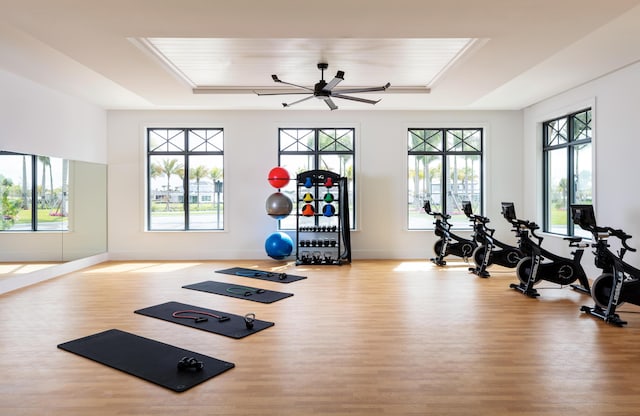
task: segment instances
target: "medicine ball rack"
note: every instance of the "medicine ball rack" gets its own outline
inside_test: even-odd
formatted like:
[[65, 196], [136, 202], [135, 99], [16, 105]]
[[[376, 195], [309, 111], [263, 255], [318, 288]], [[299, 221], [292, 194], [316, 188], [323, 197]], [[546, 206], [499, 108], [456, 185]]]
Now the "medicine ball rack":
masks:
[[347, 180], [336, 173], [324, 170], [312, 170], [298, 174], [296, 180], [296, 244], [296, 265], [339, 265], [351, 262], [350, 234]]

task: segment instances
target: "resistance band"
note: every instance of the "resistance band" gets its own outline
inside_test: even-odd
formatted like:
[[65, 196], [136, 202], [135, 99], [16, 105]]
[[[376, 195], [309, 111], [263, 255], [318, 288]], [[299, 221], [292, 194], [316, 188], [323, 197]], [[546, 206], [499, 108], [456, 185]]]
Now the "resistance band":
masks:
[[247, 277], [267, 277], [271, 278], [272, 277], [277, 276], [279, 280], [284, 280], [288, 277], [286, 273], [276, 273], [270, 272], [257, 271], [253, 272], [236, 272], [235, 275]]
[[[175, 318], [184, 319], [193, 319], [195, 323], [199, 323], [208, 321], [207, 316], [215, 318], [220, 322], [230, 321], [230, 317], [217, 315], [206, 311], [190, 310], [181, 310], [179, 311], [173, 312], [172, 316]], [[196, 314], [194, 315], [184, 315], [186, 314]], [[205, 316], [196, 316], [198, 315], [207, 315]]]
[[233, 294], [237, 295], [250, 296], [255, 293], [260, 294], [260, 293], [264, 293], [266, 291], [263, 289], [257, 289], [248, 287], [244, 287], [240, 286], [241, 287], [230, 287], [226, 289], [227, 292]]

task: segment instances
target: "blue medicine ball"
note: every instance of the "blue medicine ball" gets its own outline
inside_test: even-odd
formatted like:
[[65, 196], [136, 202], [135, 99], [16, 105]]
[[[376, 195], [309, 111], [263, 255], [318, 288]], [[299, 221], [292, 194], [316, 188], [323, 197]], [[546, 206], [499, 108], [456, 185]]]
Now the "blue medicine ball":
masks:
[[280, 232], [274, 232], [268, 236], [265, 242], [265, 249], [268, 256], [272, 258], [277, 260], [281, 260], [291, 255], [293, 248], [293, 240], [286, 233]]

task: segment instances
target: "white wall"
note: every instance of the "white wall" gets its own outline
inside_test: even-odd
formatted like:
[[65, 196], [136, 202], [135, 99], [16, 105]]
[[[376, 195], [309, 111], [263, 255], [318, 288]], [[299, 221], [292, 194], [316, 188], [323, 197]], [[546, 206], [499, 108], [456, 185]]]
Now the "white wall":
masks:
[[[637, 238], [630, 241], [632, 246], [640, 247], [640, 199], [637, 168], [640, 161], [640, 133], [638, 121], [640, 106], [640, 64], [635, 64], [525, 109], [524, 114], [524, 205], [516, 208], [519, 216], [540, 222], [542, 218], [541, 188], [542, 184], [540, 122], [582, 108], [588, 103], [594, 107], [594, 153], [595, 163], [594, 180], [595, 186], [594, 207], [599, 225], [621, 228]], [[553, 237], [547, 237], [545, 241], [550, 249], [567, 252], [566, 242]], [[589, 269], [592, 277], [597, 276], [598, 271], [593, 265], [593, 257], [586, 254], [582, 265]], [[640, 264], [637, 254], [630, 253], [627, 258], [633, 264]]]
[[[101, 163], [106, 163], [106, 111], [69, 96], [60, 93], [13, 74], [0, 70], [0, 150], [9, 151]], [[0, 246], [6, 256], [0, 256], [1, 261], [23, 261], [36, 258], [42, 261], [62, 261], [62, 233], [58, 232], [22, 233], [6, 232], [0, 234]]]
[[[358, 230], [352, 233], [352, 253], [354, 258], [383, 258], [418, 259], [431, 257], [435, 237], [432, 231], [406, 231], [407, 192], [406, 188], [407, 128], [424, 126], [455, 127], [486, 127], [486, 215], [495, 219], [492, 223], [507, 242], [512, 237], [507, 223], [500, 218], [500, 201], [509, 200], [521, 205], [522, 163], [522, 113], [505, 111], [468, 112], [296, 111], [253, 111], [233, 112], [187, 111], [109, 111], [108, 116], [108, 195], [109, 253], [111, 259], [265, 259], [264, 242], [267, 236], [276, 229], [276, 222], [265, 214], [265, 200], [273, 190], [267, 182], [268, 171], [278, 163], [277, 127], [317, 127], [352, 126], [357, 129], [356, 165]], [[205, 125], [225, 128], [225, 232], [144, 232], [145, 181], [144, 127], [199, 126]]]
[[106, 111], [98, 107], [50, 89], [8, 72], [0, 70], [0, 150], [11, 151], [99, 163], [106, 163]]

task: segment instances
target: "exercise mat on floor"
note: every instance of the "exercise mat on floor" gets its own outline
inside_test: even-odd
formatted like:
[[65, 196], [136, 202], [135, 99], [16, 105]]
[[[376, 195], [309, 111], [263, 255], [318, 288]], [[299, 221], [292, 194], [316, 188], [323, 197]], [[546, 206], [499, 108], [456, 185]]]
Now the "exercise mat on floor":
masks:
[[136, 310], [135, 313], [179, 324], [232, 338], [239, 339], [263, 330], [274, 325], [273, 322], [259, 320], [252, 316], [242, 316], [172, 301], [154, 306]]
[[253, 269], [237, 267], [215, 271], [216, 273], [220, 273], [252, 278], [282, 283], [289, 283], [307, 278], [306, 276], [302, 276], [285, 273], [264, 271]]
[[248, 286], [214, 281], [204, 281], [199, 283], [183, 286], [183, 288], [190, 289], [248, 300], [264, 303], [272, 303], [294, 295], [291, 293], [287, 293], [267, 290]]
[[[58, 348], [65, 350], [177, 392], [183, 392], [234, 367], [233, 363], [228, 362], [146, 338], [116, 329], [111, 329], [106, 331], [60, 344]], [[190, 368], [179, 369], [178, 363], [185, 357], [201, 363], [202, 369]]]

